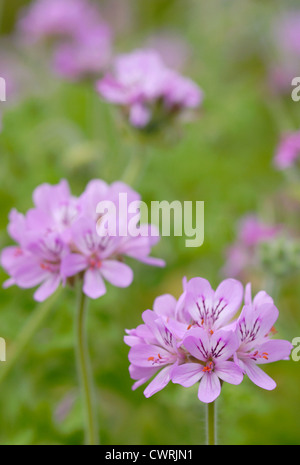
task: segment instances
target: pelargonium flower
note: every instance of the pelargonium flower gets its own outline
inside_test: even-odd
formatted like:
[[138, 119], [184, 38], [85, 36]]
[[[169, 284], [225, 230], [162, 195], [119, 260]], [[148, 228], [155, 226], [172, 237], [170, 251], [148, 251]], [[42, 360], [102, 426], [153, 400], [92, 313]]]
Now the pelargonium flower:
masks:
[[22, 252], [23, 256], [19, 258], [18, 263], [13, 272], [14, 281], [16, 285], [22, 288], [31, 288], [40, 285], [34, 294], [35, 300], [42, 301], [48, 298], [59, 286], [63, 280], [60, 270], [62, 259], [66, 251], [66, 246], [60, 236], [54, 233], [45, 234], [43, 238], [34, 234], [31, 236], [28, 232], [28, 242], [25, 246], [25, 250]]
[[91, 298], [97, 298], [105, 294], [106, 290], [103, 278], [110, 282], [114, 285], [120, 287], [126, 287], [130, 285], [133, 279], [133, 273], [130, 267], [120, 260], [121, 253], [119, 253], [118, 247], [120, 241], [114, 237], [102, 238], [96, 234], [95, 223], [92, 219], [86, 218], [81, 218], [72, 226], [72, 231], [71, 248], [62, 263], [61, 273], [66, 279], [84, 271], [83, 292]]
[[89, 24], [93, 24], [98, 16], [98, 13], [92, 3], [86, 0], [36, 0], [23, 12], [18, 25], [19, 29], [27, 39], [35, 41], [43, 39], [59, 37], [73, 38], [84, 28]]
[[137, 50], [127, 54], [121, 55], [115, 58], [112, 73], [107, 75], [97, 83], [96, 88], [100, 95], [107, 101], [118, 105], [123, 109], [131, 124], [138, 128], [153, 127], [160, 124], [172, 116], [179, 114], [184, 110], [197, 108], [202, 100], [202, 92], [197, 84], [167, 67], [158, 53], [152, 50]]
[[[139, 195], [125, 184], [117, 182], [109, 186], [102, 180], [92, 180], [80, 197], [73, 196], [66, 181], [62, 180], [58, 185], [44, 184], [36, 188], [33, 194], [34, 207], [24, 215], [15, 210], [11, 210], [8, 231], [17, 244], [4, 248], [1, 254], [1, 265], [11, 277], [3, 283], [5, 288], [15, 284], [25, 289], [40, 285], [33, 297], [39, 301], [46, 300], [61, 284], [65, 285], [72, 278], [83, 278], [83, 290], [90, 298], [97, 298], [107, 292], [102, 278], [119, 287], [124, 287], [131, 284], [133, 277], [132, 269], [123, 262], [125, 256], [131, 257], [147, 264], [164, 267], [164, 261], [150, 256], [152, 247], [158, 242], [159, 236], [151, 237], [146, 235], [136, 237], [115, 235], [102, 237], [97, 234], [97, 219], [96, 207], [99, 201], [108, 200], [118, 206], [118, 193], [125, 193], [129, 199], [140, 199]], [[142, 226], [151, 229], [151, 224]]]
[[[199, 383], [198, 396], [201, 401], [207, 403], [213, 402], [221, 393], [222, 382], [237, 385], [241, 383], [245, 374], [260, 387], [271, 390], [276, 386], [275, 382], [257, 367], [257, 364], [288, 359], [293, 345], [287, 341], [272, 339], [275, 333], [273, 326], [278, 316], [278, 311], [271, 297], [265, 291], [261, 291], [252, 299], [250, 282], [246, 287], [245, 294], [241, 283], [233, 279], [224, 280], [214, 292], [208, 281], [202, 278], [194, 278], [189, 281], [183, 280], [183, 292], [178, 300], [168, 294], [159, 297], [155, 300], [152, 311], [147, 309], [142, 315], [143, 323], [133, 330], [126, 330], [125, 343], [130, 346], [129, 357], [130, 365], [129, 370], [131, 378], [135, 380], [133, 390], [150, 380], [143, 394], [148, 397], [163, 389], [170, 381], [186, 387]], [[245, 303], [238, 317], [234, 319], [242, 304], [244, 294]]]
[[184, 352], [178, 347], [178, 341], [175, 334], [168, 327], [167, 322], [153, 311], [149, 310], [143, 313], [144, 326], [139, 328], [136, 333], [137, 343], [134, 343], [129, 352], [129, 361], [131, 362], [130, 371], [132, 378], [138, 380], [133, 387], [135, 388], [147, 381], [154, 375], [156, 375], [144, 391], [144, 395], [147, 397], [151, 396], [166, 386], [170, 380], [172, 369], [182, 360], [184, 360]]
[[62, 180], [56, 185], [52, 185], [45, 183], [39, 186], [34, 190], [33, 195], [34, 208], [27, 211], [26, 218], [26, 223], [29, 230], [44, 232], [57, 232], [63, 236], [66, 243], [69, 240], [70, 228], [72, 224], [79, 216], [81, 209], [79, 202], [79, 199], [72, 195], [67, 180]]
[[300, 155], [300, 131], [296, 131], [285, 135], [280, 142], [275, 154], [274, 161], [275, 166], [280, 170], [283, 170], [291, 167], [295, 165]]
[[275, 26], [275, 33], [276, 37], [279, 47], [285, 51], [285, 53], [291, 53], [295, 55], [300, 55], [300, 14], [299, 9], [295, 11], [291, 11], [278, 19]]
[[25, 40], [35, 42], [47, 39], [55, 39], [53, 53], [54, 53], [53, 64], [54, 70], [61, 76], [72, 81], [90, 77], [95, 78], [102, 74], [110, 62], [112, 51], [112, 35], [110, 27], [102, 18], [94, 3], [87, 0], [37, 0], [25, 13], [19, 23], [19, 29]]
[[39, 301], [43, 301], [51, 295], [63, 281], [60, 271], [62, 257], [66, 253], [68, 245], [67, 241], [68, 235], [68, 230], [73, 218], [78, 212], [75, 205], [75, 200], [71, 195], [68, 184], [63, 180], [56, 186], [44, 184], [35, 189], [33, 193], [34, 208], [30, 209], [25, 216], [14, 209], [10, 212], [9, 219], [8, 232], [18, 245], [4, 248], [1, 254], [1, 265], [11, 277], [3, 283], [5, 288], [15, 284], [22, 288], [29, 288], [39, 286], [33, 297]]
[[172, 374], [172, 381], [185, 387], [189, 387], [200, 381], [198, 392], [198, 397], [200, 401], [207, 403], [213, 402], [221, 393], [221, 385], [220, 380], [236, 385], [241, 383], [243, 379], [243, 371], [231, 360], [238, 347], [238, 340], [234, 332], [230, 331], [218, 330], [212, 334], [201, 328], [191, 330], [189, 335], [183, 339], [182, 344], [189, 354], [187, 362], [173, 369]]
[[74, 40], [58, 45], [54, 55], [54, 67], [58, 74], [73, 81], [87, 77], [98, 77], [107, 67], [110, 61], [112, 52], [111, 47], [111, 32], [107, 25], [101, 24], [87, 28], [78, 33]]
[[268, 72], [269, 84], [273, 92], [288, 95], [290, 96], [291, 90], [291, 84], [294, 77], [298, 75], [298, 62], [300, 54], [300, 13], [299, 9], [294, 11], [290, 10], [284, 14], [276, 17], [273, 25], [272, 32], [275, 53], [270, 54], [271, 60]]
[[261, 294], [256, 296], [253, 303], [249, 303], [243, 307], [242, 311], [236, 323], [236, 334], [239, 340], [239, 344], [234, 357], [235, 361], [252, 382], [264, 389], [271, 390], [276, 387], [275, 381], [271, 378], [262, 370], [257, 365], [283, 360], [288, 358], [293, 347], [289, 341], [276, 339], [271, 339], [269, 336], [273, 334], [273, 328], [279, 314], [278, 310], [272, 302], [272, 299], [266, 294]]
[[227, 249], [226, 254], [226, 262], [222, 271], [225, 276], [240, 277], [246, 269], [254, 268], [258, 266], [259, 259], [258, 254], [258, 246], [262, 243], [276, 239], [282, 231], [282, 226], [277, 224], [274, 225], [268, 224], [262, 221], [254, 214], [249, 214], [242, 218], [239, 223], [236, 242]]

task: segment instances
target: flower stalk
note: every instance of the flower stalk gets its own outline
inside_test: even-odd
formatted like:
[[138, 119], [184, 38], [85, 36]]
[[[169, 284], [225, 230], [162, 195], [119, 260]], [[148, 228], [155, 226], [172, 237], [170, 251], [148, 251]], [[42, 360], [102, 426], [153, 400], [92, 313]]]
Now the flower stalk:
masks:
[[91, 373], [90, 362], [88, 351], [86, 333], [86, 322], [87, 306], [88, 300], [84, 292], [80, 289], [78, 301], [78, 307], [76, 317], [76, 324], [75, 328], [76, 332], [76, 356], [77, 368], [80, 386], [84, 412], [85, 428], [85, 441], [87, 445], [97, 445], [99, 441], [98, 436], [98, 429], [94, 404], [94, 398], [93, 385]]
[[207, 404], [207, 415], [206, 420], [207, 440], [207, 445], [216, 445], [216, 405], [215, 401]]

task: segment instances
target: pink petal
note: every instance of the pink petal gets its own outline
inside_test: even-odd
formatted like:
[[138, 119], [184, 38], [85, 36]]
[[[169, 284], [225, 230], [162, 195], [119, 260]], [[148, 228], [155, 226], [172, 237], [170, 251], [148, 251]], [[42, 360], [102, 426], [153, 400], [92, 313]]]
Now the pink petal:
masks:
[[14, 279], [12, 278], [10, 278], [5, 281], [4, 282], [2, 285], [3, 288], [6, 289], [16, 284]]
[[226, 330], [216, 330], [212, 335], [210, 339], [210, 345], [211, 349], [215, 349], [214, 351], [216, 355], [214, 356], [219, 360], [226, 360], [232, 356], [234, 352], [238, 349], [239, 344], [239, 340], [237, 336], [234, 332]]
[[243, 379], [243, 373], [241, 369], [233, 362], [229, 361], [218, 361], [215, 366], [214, 372], [219, 378], [228, 383], [237, 385], [241, 383]]
[[170, 372], [172, 368], [172, 366], [168, 366], [164, 368], [163, 368], [147, 387], [144, 392], [145, 397], [149, 397], [153, 395], [164, 388], [169, 382], [170, 380]]
[[24, 288], [29, 288], [34, 287], [42, 282], [49, 277], [49, 271], [44, 271], [40, 266], [40, 264], [34, 261], [33, 257], [30, 257], [26, 260], [22, 261], [22, 265], [15, 271], [14, 276], [17, 285]]
[[133, 384], [132, 389], [134, 390], [149, 380], [159, 369], [159, 367], [145, 368], [138, 367], [130, 364], [129, 368], [129, 372], [132, 379], [137, 380], [136, 383]]
[[[128, 356], [130, 363], [136, 366], [150, 368], [156, 366], [162, 366], [171, 363], [175, 361], [174, 356], [164, 349], [158, 346], [146, 344], [139, 344], [133, 346], [130, 350]], [[158, 359], [163, 361], [155, 361]]]
[[269, 340], [257, 347], [259, 354], [263, 354], [264, 352], [267, 354], [267, 358], [258, 358], [256, 362], [258, 364], [262, 364], [269, 363], [281, 360], [288, 360], [292, 349], [293, 349], [293, 345], [288, 341], [284, 340], [275, 339], [273, 340]]
[[100, 269], [101, 273], [105, 279], [115, 286], [120, 287], [128, 287], [132, 283], [133, 277], [133, 272], [131, 268], [127, 265], [123, 263], [116, 260], [103, 260], [102, 264]]
[[180, 384], [185, 387], [189, 387], [193, 385], [201, 379], [204, 374], [202, 370], [203, 366], [198, 363], [186, 363], [176, 367], [176, 368], [172, 370], [171, 378], [173, 383]]
[[87, 265], [87, 259], [83, 255], [73, 253], [75, 254], [69, 254], [63, 258], [61, 265], [61, 272], [62, 276], [67, 277], [73, 276], [79, 273], [85, 269], [86, 269]]
[[154, 257], [144, 257], [138, 256], [134, 257], [134, 255], [129, 255], [133, 258], [135, 258], [139, 261], [147, 265], [152, 266], [160, 267], [161, 268], [166, 266], [166, 262], [162, 259], [161, 259]]
[[175, 309], [177, 304], [175, 297], [169, 294], [165, 294], [156, 298], [153, 305], [153, 309], [156, 314], [161, 316], [168, 317], [174, 317], [175, 313]]
[[221, 390], [221, 385], [218, 376], [213, 372], [209, 372], [205, 373], [200, 382], [198, 392], [198, 396], [199, 400], [205, 403], [210, 403], [214, 401], [220, 394]]
[[186, 290], [186, 307], [191, 316], [195, 321], [199, 321], [200, 317], [199, 313], [199, 309], [196, 302], [200, 299], [206, 302], [206, 308], [211, 308], [214, 293], [209, 283], [205, 278], [193, 278], [187, 283]]
[[61, 281], [61, 278], [59, 274], [53, 274], [49, 276], [49, 277], [36, 291], [34, 294], [34, 299], [39, 302], [41, 302], [45, 300], [56, 291]]
[[218, 287], [215, 293], [214, 298], [214, 306], [219, 304], [217, 303], [221, 301], [221, 305], [226, 303], [226, 307], [221, 311], [217, 319], [215, 327], [218, 328], [224, 325], [230, 321], [240, 307], [243, 298], [244, 290], [242, 284], [238, 281], [234, 279], [227, 279], [222, 282]]
[[263, 338], [269, 333], [277, 320], [279, 315], [279, 312], [277, 308], [272, 304], [266, 303], [257, 308], [255, 315], [258, 315], [259, 319], [260, 328], [257, 334], [256, 340]]
[[209, 339], [206, 331], [200, 327], [196, 329], [191, 329], [190, 332], [191, 335], [187, 336], [183, 341], [183, 344], [189, 353], [199, 360], [206, 361], [209, 348]]
[[264, 291], [261, 291], [257, 293], [253, 300], [253, 305], [255, 309], [259, 308], [261, 305], [266, 304], [272, 304], [274, 303], [272, 298]]
[[96, 83], [96, 89], [104, 98], [113, 103], [124, 104], [128, 103], [127, 93], [123, 86], [117, 82], [112, 76], [107, 76], [101, 80]]
[[85, 271], [84, 280], [83, 290], [86, 295], [93, 299], [96, 299], [100, 297], [106, 293], [106, 288], [104, 282], [100, 273], [99, 270], [95, 270], [89, 269]]
[[258, 386], [264, 389], [269, 390], [273, 390], [276, 386], [276, 385], [275, 381], [262, 370], [258, 367], [254, 361], [249, 359], [244, 359], [243, 362], [243, 368], [251, 381]]

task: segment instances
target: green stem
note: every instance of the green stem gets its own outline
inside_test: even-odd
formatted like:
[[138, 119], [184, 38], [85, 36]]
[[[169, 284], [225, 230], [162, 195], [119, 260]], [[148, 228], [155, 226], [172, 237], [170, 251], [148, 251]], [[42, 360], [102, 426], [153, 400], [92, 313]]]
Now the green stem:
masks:
[[91, 445], [96, 445], [98, 442], [98, 431], [96, 419], [96, 414], [94, 406], [94, 401], [93, 386], [86, 337], [86, 324], [87, 298], [81, 289], [80, 291], [78, 307], [76, 318], [76, 357], [78, 373], [84, 410], [85, 420], [85, 436], [86, 444]]
[[122, 177], [122, 180], [126, 183], [130, 185], [133, 185], [137, 179], [141, 171], [142, 166], [143, 156], [146, 154], [138, 153], [137, 151], [133, 150], [130, 160]]
[[16, 338], [16, 343], [12, 346], [8, 352], [7, 357], [7, 361], [2, 364], [0, 372], [0, 383], [5, 379], [15, 365], [19, 358], [23, 355], [26, 348], [30, 341], [41, 326], [49, 314], [52, 308], [53, 304], [58, 298], [61, 293], [61, 288], [55, 294], [42, 304], [38, 305], [36, 309], [31, 315], [22, 329]]
[[136, 145], [132, 150], [130, 159], [128, 164], [122, 176], [122, 181], [132, 186], [134, 185], [137, 187], [140, 183], [144, 175], [150, 160], [149, 147], [147, 143], [137, 140]]
[[207, 445], [216, 445], [216, 407], [215, 402], [212, 402], [207, 404], [207, 416], [206, 420], [207, 430]]

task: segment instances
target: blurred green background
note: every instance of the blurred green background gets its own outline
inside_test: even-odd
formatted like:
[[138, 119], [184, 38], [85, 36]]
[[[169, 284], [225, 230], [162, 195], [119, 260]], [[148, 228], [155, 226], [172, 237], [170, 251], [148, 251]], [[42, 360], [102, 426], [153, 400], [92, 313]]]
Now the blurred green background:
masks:
[[[237, 220], [246, 213], [260, 211], [267, 215], [266, 204], [278, 191], [289, 188], [282, 174], [273, 169], [272, 160], [281, 131], [298, 129], [300, 121], [300, 104], [292, 102], [290, 95], [274, 93], [269, 82], [269, 69], [277, 59], [272, 29], [277, 17], [297, 6], [297, 2], [282, 1], [162, 0], [141, 1], [137, 0], [98, 1], [100, 6], [116, 25], [115, 52], [122, 52], [143, 46], [149, 38], [164, 31], [177, 35], [188, 45], [189, 53], [182, 72], [196, 81], [204, 90], [205, 98], [200, 117], [183, 128], [181, 136], [176, 142], [150, 143], [147, 170], [135, 187], [147, 203], [153, 200], [205, 200], [205, 240], [203, 246], [197, 249], [185, 247], [184, 237], [163, 238], [151, 254], [167, 260], [166, 269], [156, 269], [131, 261], [136, 278], [128, 290], [109, 287], [106, 296], [90, 303], [88, 325], [90, 350], [97, 393], [97, 409], [102, 444], [200, 444], [205, 442], [204, 408], [197, 399], [197, 387], [186, 389], [178, 385], [170, 385], [150, 399], [144, 399], [142, 387], [132, 393], [128, 367], [128, 348], [123, 342], [124, 329], [140, 325], [142, 311], [151, 307], [156, 296], [169, 292], [178, 298], [182, 290], [181, 278], [199, 276], [209, 279], [215, 288], [222, 278], [220, 271], [224, 264], [226, 247], [235, 239]], [[15, 45], [13, 37], [14, 23], [21, 7], [28, 2], [19, 0], [2, 0], [0, 52], [11, 53], [26, 67], [26, 91], [18, 101], [2, 104], [4, 130], [0, 135], [0, 248], [11, 244], [6, 229], [10, 209], [14, 207], [23, 212], [32, 206], [32, 190], [42, 182], [57, 183], [62, 177], [68, 180], [75, 195], [80, 194], [89, 180], [98, 177], [111, 182], [121, 177], [135, 145], [134, 134], [127, 133], [117, 122], [114, 108], [102, 102], [88, 84], [64, 82], [48, 71], [46, 58], [40, 50], [31, 50], [30, 56], [24, 56]], [[81, 444], [84, 439], [73, 348], [73, 317], [76, 301], [73, 291], [66, 288], [52, 304], [51, 312], [0, 385], [1, 444]], [[266, 366], [265, 371], [275, 379], [278, 386], [272, 393], [261, 389], [245, 378], [241, 386], [224, 385], [218, 404], [218, 436], [220, 444], [300, 444], [300, 407], [299, 403], [300, 363], [283, 361]], [[7, 290], [0, 289], [0, 335], [6, 339], [8, 361], [11, 349], [17, 342], [19, 333], [38, 306], [32, 299], [33, 291], [13, 287]], [[282, 281], [276, 302], [281, 314], [277, 323], [278, 337], [290, 340], [300, 335], [300, 295], [299, 276], [293, 275]], [[300, 228], [300, 219], [294, 216], [290, 220]], [[253, 291], [258, 291], [265, 283], [256, 283]], [[7, 275], [0, 270], [1, 283]]]

